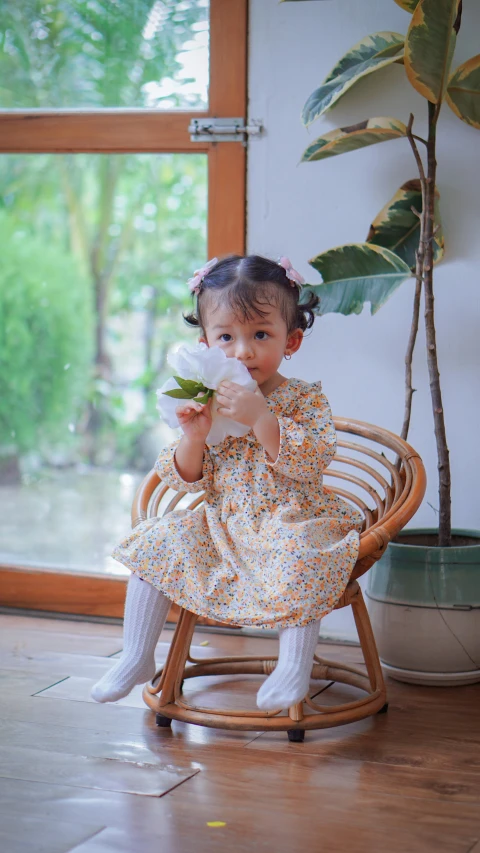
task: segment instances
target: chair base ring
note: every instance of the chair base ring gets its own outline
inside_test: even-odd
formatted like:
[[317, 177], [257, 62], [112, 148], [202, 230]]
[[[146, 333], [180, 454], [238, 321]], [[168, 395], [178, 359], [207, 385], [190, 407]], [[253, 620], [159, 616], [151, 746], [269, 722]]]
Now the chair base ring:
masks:
[[156, 715], [157, 726], [167, 727], [173, 719], [208, 727], [254, 731], [287, 731], [290, 742], [302, 742], [305, 729], [326, 728], [350, 723], [387, 711], [386, 692], [383, 682], [373, 691], [370, 685], [368, 677], [361, 669], [324, 660], [314, 663], [313, 672], [321, 671], [321, 678], [335, 683], [348, 684], [368, 695], [340, 705], [319, 705], [308, 696], [300, 705], [301, 713], [293, 717], [288, 714], [280, 716], [281, 710], [271, 712], [236, 710], [210, 709], [189, 704], [181, 692], [184, 679], [212, 675], [241, 675], [262, 674], [265, 661], [261, 658], [252, 658], [230, 664], [227, 660], [216, 661], [210, 664], [204, 661], [200, 664], [187, 667], [170, 702], [165, 702], [158, 685], [162, 683], [162, 669], [157, 673], [152, 681], [143, 688], [143, 699]]
[[365, 670], [337, 661], [329, 661], [315, 654], [312, 663], [311, 679], [320, 681], [345, 684], [360, 692], [360, 697], [340, 704], [323, 704], [324, 699], [333, 696], [329, 692], [325, 697], [317, 690], [313, 696], [321, 695], [319, 701], [307, 695], [304, 700], [287, 709], [265, 711], [242, 708], [233, 710], [200, 706], [189, 703], [182, 691], [184, 681], [191, 678], [209, 676], [268, 676], [274, 669], [278, 659], [274, 656], [254, 656], [247, 655], [198, 659], [192, 657], [190, 649], [197, 619], [195, 614], [182, 609], [164, 666], [143, 689], [144, 702], [157, 714], [157, 725], [168, 726], [161, 718], [186, 722], [208, 727], [249, 731], [287, 731], [291, 740], [290, 732], [302, 732], [308, 729], [326, 728], [352, 723], [386, 710], [386, 690], [379, 658], [361, 590], [357, 582], [348, 583], [340, 606], [351, 604], [365, 663]]

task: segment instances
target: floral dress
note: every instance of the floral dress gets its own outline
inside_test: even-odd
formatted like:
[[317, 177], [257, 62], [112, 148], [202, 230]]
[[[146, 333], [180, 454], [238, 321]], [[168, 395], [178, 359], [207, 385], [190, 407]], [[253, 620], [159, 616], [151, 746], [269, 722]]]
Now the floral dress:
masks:
[[202, 616], [237, 625], [267, 627], [303, 626], [329, 613], [343, 593], [357, 558], [362, 517], [356, 509], [323, 486], [323, 472], [335, 454], [336, 438], [330, 407], [319, 382], [310, 384], [298, 379], [287, 379], [265, 399], [280, 425], [280, 447], [276, 461], [272, 461], [251, 430], [242, 438], [229, 437], [215, 446], [205, 447], [202, 478], [194, 483], [185, 482], [175, 469], [174, 454], [178, 441], [162, 450], [154, 466], [161, 479], [173, 489], [205, 493], [204, 502], [195, 510], [181, 510], [143, 521], [113, 552], [114, 557], [179, 605]]

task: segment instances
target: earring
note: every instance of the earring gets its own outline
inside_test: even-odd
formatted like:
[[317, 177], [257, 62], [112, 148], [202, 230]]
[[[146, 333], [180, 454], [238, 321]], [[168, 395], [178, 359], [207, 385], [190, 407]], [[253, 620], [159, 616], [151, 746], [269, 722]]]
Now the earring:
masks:
[[284, 356], [284, 357], [286, 360], [290, 360], [292, 356], [291, 355], [290, 353], [286, 353]]

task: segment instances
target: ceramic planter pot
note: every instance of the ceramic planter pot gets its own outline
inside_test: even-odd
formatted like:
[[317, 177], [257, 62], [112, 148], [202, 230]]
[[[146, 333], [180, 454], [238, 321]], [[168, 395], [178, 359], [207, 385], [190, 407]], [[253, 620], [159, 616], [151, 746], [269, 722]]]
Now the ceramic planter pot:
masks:
[[382, 664], [387, 673], [398, 680], [418, 684], [441, 685], [462, 685], [480, 681], [480, 531], [454, 529], [454, 546], [449, 548], [442, 548], [430, 543], [435, 541], [435, 530], [417, 529], [403, 532], [368, 573], [367, 604]]

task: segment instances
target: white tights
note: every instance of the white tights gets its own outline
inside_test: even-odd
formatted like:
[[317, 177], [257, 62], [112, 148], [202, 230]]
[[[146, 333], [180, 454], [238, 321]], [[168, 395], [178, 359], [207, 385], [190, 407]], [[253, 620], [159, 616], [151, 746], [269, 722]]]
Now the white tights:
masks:
[[114, 702], [128, 694], [135, 685], [149, 681], [155, 673], [155, 648], [167, 617], [171, 602], [166, 596], [149, 583], [132, 574], [128, 580], [124, 618], [124, 639], [122, 655], [111, 669], [92, 687], [91, 696], [98, 702]]
[[[98, 702], [114, 702], [128, 694], [136, 684], [144, 683], [152, 678], [155, 672], [155, 648], [167, 617], [171, 602], [166, 596], [149, 583], [132, 574], [128, 580], [124, 619], [124, 643], [122, 655], [115, 664], [91, 690], [92, 698]], [[277, 667], [261, 686], [257, 696], [257, 706], [263, 710], [275, 710], [287, 708], [303, 699], [307, 695], [315, 648], [318, 641], [320, 619], [305, 626], [279, 629], [279, 652]]]

